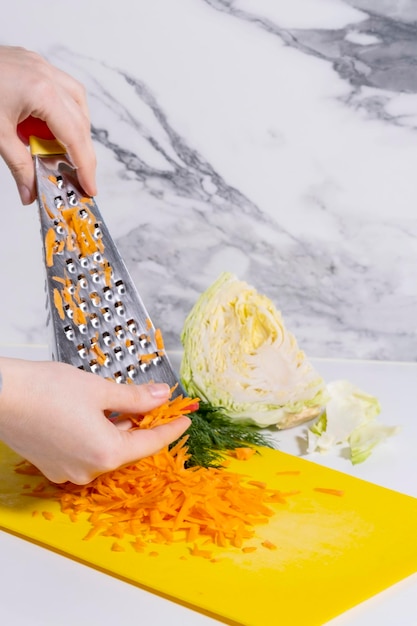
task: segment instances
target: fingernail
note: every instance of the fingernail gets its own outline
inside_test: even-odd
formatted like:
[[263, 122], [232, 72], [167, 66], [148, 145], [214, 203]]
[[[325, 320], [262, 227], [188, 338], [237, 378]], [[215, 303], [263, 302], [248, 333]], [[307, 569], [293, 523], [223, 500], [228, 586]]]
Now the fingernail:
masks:
[[26, 205], [31, 204], [32, 200], [32, 196], [31, 192], [28, 187], [24, 185], [20, 185], [18, 188], [19, 193], [22, 203], [22, 204]]
[[152, 384], [148, 384], [148, 389], [150, 394], [154, 397], [158, 398], [162, 398], [168, 396], [170, 390], [169, 385], [168, 385], [164, 383], [157, 384], [151, 383]]

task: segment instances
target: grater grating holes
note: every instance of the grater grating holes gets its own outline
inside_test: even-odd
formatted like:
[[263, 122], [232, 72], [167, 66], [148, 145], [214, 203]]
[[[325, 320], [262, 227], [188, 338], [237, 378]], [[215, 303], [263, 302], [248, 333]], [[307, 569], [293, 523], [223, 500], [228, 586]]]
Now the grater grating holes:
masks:
[[[65, 342], [60, 348], [66, 351], [65, 360], [82, 369], [101, 374], [118, 382], [130, 382], [138, 377], [140, 373], [151, 372], [153, 367], [161, 363], [165, 355], [163, 351], [153, 350], [153, 327], [142, 305], [137, 302], [137, 296], [128, 276], [123, 275], [125, 269], [122, 263], [119, 272], [115, 272], [120, 260], [116, 250], [103, 245], [103, 231], [108, 234], [95, 214], [96, 207], [92, 199], [84, 197], [81, 192], [71, 184], [73, 177], [68, 168], [63, 168], [64, 175], [56, 171], [47, 170], [49, 184], [54, 181], [55, 189], [61, 190], [59, 194], [50, 189], [42, 196], [41, 211], [45, 223], [45, 213], [50, 222], [45, 226], [45, 248], [49, 278], [56, 283], [50, 303], [55, 319], [57, 343], [61, 332]], [[110, 250], [117, 262], [111, 264], [107, 256]], [[142, 327], [136, 317], [138, 306], [142, 316]], [[57, 310], [62, 323], [56, 324]], [[168, 369], [171, 380], [176, 378], [173, 372]], [[55, 212], [48, 207], [48, 200], [54, 208]], [[153, 380], [148, 375], [144, 380]], [[59, 312], [62, 306], [63, 316]], [[114, 367], [117, 362], [119, 369]]]

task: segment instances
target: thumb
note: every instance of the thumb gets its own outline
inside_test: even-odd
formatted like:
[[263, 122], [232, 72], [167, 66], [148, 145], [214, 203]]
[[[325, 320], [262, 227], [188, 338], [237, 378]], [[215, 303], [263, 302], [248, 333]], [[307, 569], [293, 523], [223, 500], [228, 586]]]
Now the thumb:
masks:
[[179, 438], [187, 429], [191, 425], [191, 420], [186, 416], [181, 416], [171, 422], [149, 429], [141, 429], [130, 431], [119, 431], [122, 442], [119, 452], [119, 464], [124, 465], [157, 453], [163, 448]]
[[[115, 450], [116, 459], [114, 465], [118, 466], [126, 464], [156, 453], [180, 437], [191, 424], [191, 420], [186, 416], [181, 416], [165, 424], [149, 429], [126, 430], [117, 429], [119, 442]], [[102, 395], [105, 409], [123, 413], [135, 412], [140, 413], [150, 410], [168, 401], [171, 394], [169, 385], [162, 383], [153, 383], [138, 385], [121, 385], [100, 379], [104, 385], [107, 396]]]
[[17, 136], [16, 129], [9, 124], [4, 123], [0, 137], [0, 154], [9, 168], [16, 182], [21, 200], [24, 205], [29, 204], [35, 200], [36, 196], [35, 175], [33, 161], [30, 152]]
[[120, 385], [113, 382], [101, 379], [105, 386], [105, 392], [102, 396], [103, 400], [103, 409], [125, 413], [134, 412], [139, 413], [148, 411], [168, 401], [170, 394], [170, 388], [168, 384], [162, 383], [152, 383], [137, 385]]

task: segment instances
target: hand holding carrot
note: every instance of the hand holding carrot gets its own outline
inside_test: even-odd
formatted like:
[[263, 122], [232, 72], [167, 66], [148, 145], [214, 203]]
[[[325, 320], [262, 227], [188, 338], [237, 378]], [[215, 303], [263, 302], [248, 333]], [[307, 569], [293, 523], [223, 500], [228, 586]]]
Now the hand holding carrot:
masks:
[[[157, 407], [169, 400], [170, 391], [168, 385], [120, 385], [63, 363], [25, 361], [14, 359], [0, 359], [0, 439], [33, 464], [53, 482], [60, 483], [69, 480], [78, 484], [88, 483], [98, 475], [157, 452], [180, 436], [190, 424], [189, 418], [183, 416], [169, 423], [146, 430], [128, 431], [129, 421], [110, 422], [105, 415], [114, 411], [122, 413], [142, 413]], [[77, 171], [80, 183], [88, 195], [96, 195], [95, 174], [96, 160], [90, 132], [89, 112], [84, 87], [72, 77], [50, 64], [36, 53], [17, 47], [0, 46], [0, 153], [14, 176], [23, 205], [31, 203], [36, 197], [34, 168], [32, 158], [25, 144], [19, 137], [18, 125], [31, 116], [46, 123], [53, 136], [65, 146]]]
[[171, 394], [167, 384], [131, 385], [120, 385], [66, 364], [54, 362], [35, 362], [16, 359], [0, 358], [0, 437], [7, 445], [33, 464], [51, 481], [61, 483], [68, 480], [77, 484], [86, 484], [101, 474], [155, 453], [179, 437], [189, 427], [190, 418], [182, 416], [169, 423], [146, 430], [127, 430], [128, 424], [109, 421], [106, 416], [107, 412], [138, 413], [148, 411], [166, 402]]
[[18, 47], [0, 46], [0, 156], [4, 159], [16, 181], [22, 204], [29, 204], [35, 200], [36, 196], [34, 169], [31, 155], [17, 133], [18, 124], [31, 116], [45, 121], [54, 136], [66, 147], [74, 165], [77, 167], [79, 180], [87, 195], [96, 195], [95, 171], [96, 159], [91, 137], [88, 106], [84, 87], [72, 77], [50, 64], [38, 54]]

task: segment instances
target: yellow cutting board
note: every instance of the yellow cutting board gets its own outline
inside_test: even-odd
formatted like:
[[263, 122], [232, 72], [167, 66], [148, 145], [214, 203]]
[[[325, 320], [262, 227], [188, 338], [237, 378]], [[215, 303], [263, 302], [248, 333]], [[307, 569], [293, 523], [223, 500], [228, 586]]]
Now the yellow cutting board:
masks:
[[[417, 499], [372, 484], [275, 450], [263, 449], [248, 461], [233, 461], [229, 468], [267, 483], [269, 487], [286, 491], [299, 490], [300, 494], [289, 497], [286, 504], [275, 504], [276, 513], [267, 524], [256, 527], [256, 538], [248, 543], [259, 547], [248, 555], [235, 548], [213, 548], [217, 562], [190, 555], [190, 546], [184, 542], [170, 545], [151, 545], [145, 553], [135, 553], [128, 540], [119, 541], [125, 548], [124, 552], [111, 552], [112, 538], [98, 536], [88, 541], [82, 540], [90, 527], [87, 521], [72, 523], [55, 502], [23, 496], [23, 484], [37, 485], [39, 478], [15, 474], [14, 467], [20, 458], [0, 443], [0, 527], [65, 555], [230, 624], [262, 626], [278, 622], [282, 626], [321, 626], [331, 619], [417, 571]], [[54, 518], [48, 522], [42, 515], [32, 516], [34, 510], [53, 512]], [[342, 497], [320, 492], [316, 488], [343, 490]], [[276, 544], [277, 550], [268, 550], [260, 545], [265, 538]]]

